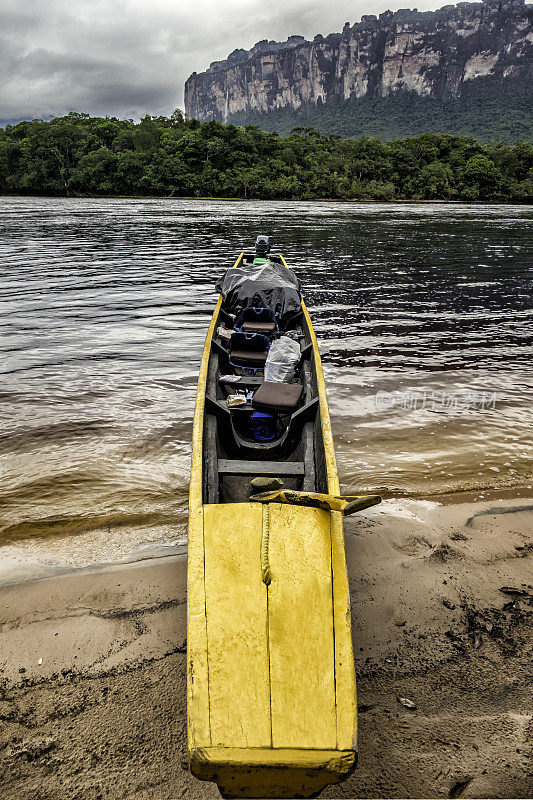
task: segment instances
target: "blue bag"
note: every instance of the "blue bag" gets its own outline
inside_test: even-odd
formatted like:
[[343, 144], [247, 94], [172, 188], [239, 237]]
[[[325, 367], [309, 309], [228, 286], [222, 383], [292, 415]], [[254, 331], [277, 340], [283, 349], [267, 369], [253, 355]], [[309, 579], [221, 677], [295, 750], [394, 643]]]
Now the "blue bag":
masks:
[[266, 442], [274, 440], [277, 436], [277, 418], [275, 414], [257, 411], [251, 413], [251, 426], [255, 439], [260, 442]]

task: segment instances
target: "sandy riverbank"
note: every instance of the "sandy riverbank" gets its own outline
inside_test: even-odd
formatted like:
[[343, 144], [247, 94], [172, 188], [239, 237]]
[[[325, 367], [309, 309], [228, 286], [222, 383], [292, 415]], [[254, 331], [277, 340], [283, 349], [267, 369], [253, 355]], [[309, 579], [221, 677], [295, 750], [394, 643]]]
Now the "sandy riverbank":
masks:
[[[439, 505], [433, 502], [390, 500], [346, 521], [346, 540], [351, 589], [354, 644], [358, 677], [360, 724], [360, 763], [354, 775], [343, 784], [324, 791], [325, 797], [527, 797], [531, 786], [530, 757], [533, 693], [526, 672], [531, 659], [531, 598], [533, 538], [533, 499], [512, 499]], [[136, 800], [217, 797], [217, 787], [196, 781], [187, 770], [185, 701], [186, 579], [184, 558], [174, 556], [0, 587], [1, 626], [0, 631], [0, 796], [6, 800], [96, 800], [100, 798], [132, 798]], [[403, 708], [397, 697], [410, 698], [417, 708]]]

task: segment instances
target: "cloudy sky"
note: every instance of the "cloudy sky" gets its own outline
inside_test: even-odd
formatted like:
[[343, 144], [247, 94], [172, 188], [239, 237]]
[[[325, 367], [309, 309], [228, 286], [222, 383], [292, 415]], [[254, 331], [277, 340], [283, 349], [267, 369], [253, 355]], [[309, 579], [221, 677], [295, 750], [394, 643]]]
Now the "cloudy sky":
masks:
[[[71, 110], [93, 114], [136, 118], [144, 114], [170, 114], [174, 108], [183, 107], [183, 83], [192, 71], [203, 71], [211, 61], [222, 59], [237, 47], [248, 48], [261, 39], [285, 40], [291, 33], [309, 37], [341, 30], [344, 23], [358, 21], [363, 13], [380, 13], [388, 8], [395, 10], [409, 4], [390, 0], [225, 0], [0, 0], [0, 126], [8, 121], [65, 114]], [[416, 6], [421, 10], [439, 8], [447, 0], [418, 0]]]

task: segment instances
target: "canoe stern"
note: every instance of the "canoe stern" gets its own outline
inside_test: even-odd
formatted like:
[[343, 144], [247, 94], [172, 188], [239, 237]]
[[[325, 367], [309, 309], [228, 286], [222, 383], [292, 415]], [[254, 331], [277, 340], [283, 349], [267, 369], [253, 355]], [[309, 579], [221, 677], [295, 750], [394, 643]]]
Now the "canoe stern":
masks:
[[190, 753], [190, 766], [192, 774], [199, 779], [216, 782], [223, 798], [255, 798], [268, 797], [287, 798], [312, 797], [318, 795], [325, 786], [346, 780], [355, 768], [358, 755], [353, 751], [278, 749], [239, 749], [210, 747], [193, 749]]

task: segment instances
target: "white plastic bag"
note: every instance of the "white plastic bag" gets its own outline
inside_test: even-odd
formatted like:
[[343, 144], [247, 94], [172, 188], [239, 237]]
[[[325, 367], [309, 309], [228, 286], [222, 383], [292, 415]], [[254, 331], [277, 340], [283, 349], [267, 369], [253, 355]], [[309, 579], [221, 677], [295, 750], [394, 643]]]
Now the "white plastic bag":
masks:
[[294, 374], [296, 366], [300, 358], [301, 353], [300, 344], [287, 336], [282, 336], [278, 339], [274, 340], [269, 350], [264, 369], [264, 380], [274, 382], [290, 382]]

